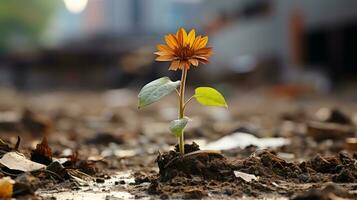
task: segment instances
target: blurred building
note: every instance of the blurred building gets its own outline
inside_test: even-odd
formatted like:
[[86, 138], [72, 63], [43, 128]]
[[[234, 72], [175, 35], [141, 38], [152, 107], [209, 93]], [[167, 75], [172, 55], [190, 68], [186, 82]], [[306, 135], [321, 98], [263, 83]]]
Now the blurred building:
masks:
[[[224, 0], [82, 0], [75, 1], [58, 0], [57, 8], [42, 35], [42, 43], [27, 54], [8, 51], [0, 57], [0, 84], [12, 80], [8, 74], [18, 74], [22, 76], [14, 75], [17, 85], [25, 79], [20, 85], [47, 85], [53, 86], [67, 83], [87, 86], [91, 84], [104, 87], [113, 84], [113, 80], [136, 80], [139, 74], [128, 68], [149, 72], [140, 76], [154, 76], [160, 72], [141, 69], [142, 65], [153, 63], [153, 57], [148, 56], [158, 42], [162, 42], [162, 36], [168, 32], [173, 32], [179, 27], [196, 28], [200, 34], [208, 34], [215, 52], [211, 65], [204, 68], [209, 78], [217, 78], [229, 76], [233, 79], [240, 79], [242, 74], [250, 76], [257, 71], [261, 73], [255, 79], [282, 81], [300, 81], [310, 83], [315, 81], [322, 85], [331, 80], [353, 79], [357, 74], [355, 53], [357, 49], [357, 1], [353, 0]], [[78, 3], [72, 11], [67, 3]], [[26, 79], [37, 84], [26, 84]], [[61, 76], [51, 77], [54, 73]]]

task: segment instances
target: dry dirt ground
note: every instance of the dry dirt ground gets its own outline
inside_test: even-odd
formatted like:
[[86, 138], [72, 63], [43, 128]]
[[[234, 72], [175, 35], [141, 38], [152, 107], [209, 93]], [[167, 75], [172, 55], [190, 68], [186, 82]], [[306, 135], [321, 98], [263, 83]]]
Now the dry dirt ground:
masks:
[[[9, 90], [0, 90], [0, 138], [5, 143], [0, 145], [0, 157], [15, 151], [23, 153], [26, 159], [43, 164], [45, 168], [26, 172], [15, 170], [0, 164], [0, 178], [8, 176], [15, 180], [13, 196], [19, 199], [37, 198], [42, 199], [189, 199], [329, 199], [357, 199], [357, 151], [355, 141], [347, 138], [356, 137], [357, 108], [357, 96], [339, 94], [330, 96], [278, 94], [268, 89], [262, 89], [254, 92], [234, 93], [228, 95], [229, 109], [215, 108], [205, 108], [195, 103], [191, 104], [186, 115], [192, 118], [186, 132], [186, 144], [198, 143], [187, 147], [189, 155], [182, 157], [174, 150], [176, 139], [168, 130], [168, 122], [177, 117], [177, 99], [173, 96], [167, 97], [160, 103], [141, 110], [136, 107], [136, 91], [122, 89], [103, 92], [70, 92], [20, 93]], [[234, 137], [225, 144], [215, 144], [215, 148], [223, 151], [210, 151], [211, 143], [234, 133], [242, 133], [254, 138], [255, 143], [249, 145], [249, 139], [242, 141]], [[284, 139], [282, 146], [274, 143], [276, 138]], [[272, 144], [260, 139], [267, 137], [274, 138]], [[43, 139], [45, 135], [48, 140], [48, 146]]]

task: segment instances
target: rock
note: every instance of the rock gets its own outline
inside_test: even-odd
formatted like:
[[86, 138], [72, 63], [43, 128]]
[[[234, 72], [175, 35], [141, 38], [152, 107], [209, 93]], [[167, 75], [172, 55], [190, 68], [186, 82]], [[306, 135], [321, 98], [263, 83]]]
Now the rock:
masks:
[[307, 134], [313, 138], [318, 141], [329, 139], [334, 139], [341, 140], [353, 135], [355, 130], [352, 126], [347, 125], [343, 125], [335, 123], [312, 122], [310, 122], [308, 123], [307, 124]]
[[328, 122], [341, 124], [350, 125], [352, 124], [352, 121], [350, 117], [345, 114], [341, 111], [336, 108], [331, 109], [327, 108], [321, 108], [316, 112], [316, 116], [320, 121], [324, 122]]
[[[61, 178], [64, 179], [68, 179], [69, 177], [69, 176], [66, 170], [63, 165], [58, 162], [59, 161], [55, 161], [53, 162], [46, 168], [47, 170], [52, 172], [56, 174]], [[58, 178], [57, 176], [56, 178]]]
[[97, 178], [95, 179], [96, 183], [105, 183], [105, 180], [101, 178]]
[[357, 150], [357, 137], [350, 137], [352, 138], [347, 138], [345, 141], [345, 146], [346, 150], [353, 152], [356, 152]]
[[355, 180], [355, 179], [351, 171], [347, 169], [343, 169], [338, 175], [333, 176], [333, 178], [332, 178], [334, 182], [344, 183], [348, 183], [356, 181]]
[[29, 173], [24, 173], [20, 175], [15, 179], [14, 192], [14, 196], [17, 196], [31, 194], [31, 195], [35, 193], [35, 191], [39, 188], [40, 184], [40, 180]]
[[[336, 171], [336, 168], [338, 165], [339, 164], [337, 159], [332, 157], [330, 158], [324, 158], [319, 155], [318, 155], [310, 161], [309, 162], [310, 165], [315, 171], [323, 173], [332, 173]], [[327, 160], [328, 159], [330, 160]]]

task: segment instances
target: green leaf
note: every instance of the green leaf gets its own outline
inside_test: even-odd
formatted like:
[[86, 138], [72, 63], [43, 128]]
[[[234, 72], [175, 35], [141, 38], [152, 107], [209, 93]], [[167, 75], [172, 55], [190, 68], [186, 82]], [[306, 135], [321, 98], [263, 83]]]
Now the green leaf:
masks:
[[168, 77], [164, 77], [157, 79], [145, 85], [141, 90], [138, 96], [139, 101], [138, 104], [138, 108], [141, 108], [153, 103], [159, 100], [163, 97], [166, 96], [176, 89], [180, 84], [180, 81], [174, 81], [176, 82], [171, 81]]
[[194, 96], [199, 103], [205, 106], [217, 106], [228, 107], [224, 98], [222, 94], [215, 89], [210, 87], [199, 87], [195, 89], [195, 94]]
[[184, 118], [171, 121], [169, 127], [170, 131], [176, 135], [178, 137], [180, 137], [189, 120], [189, 118], [188, 117], [184, 117]]

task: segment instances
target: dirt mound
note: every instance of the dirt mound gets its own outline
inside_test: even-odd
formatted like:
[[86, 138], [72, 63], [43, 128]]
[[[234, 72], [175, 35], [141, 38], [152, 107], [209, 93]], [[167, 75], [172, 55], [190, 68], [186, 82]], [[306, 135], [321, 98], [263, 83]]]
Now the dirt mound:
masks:
[[288, 179], [292, 181], [304, 183], [309, 182], [329, 181], [340, 182], [347, 182], [352, 183], [357, 182], [357, 164], [356, 159], [350, 157], [346, 153], [341, 153], [337, 156], [325, 157], [318, 155], [310, 160], [299, 163], [293, 163], [283, 160], [273, 153], [268, 151], [258, 151], [245, 159], [236, 161], [234, 169], [247, 173], [262, 177], [280, 179], [284, 180]]
[[355, 199], [357, 196], [354, 194], [349, 193], [346, 189], [339, 186], [332, 184], [330, 184], [325, 187], [321, 189], [314, 188], [297, 195], [296, 195], [291, 199], [296, 200], [308, 200], [312, 199], [319, 200], [327, 200], [346, 199]]
[[218, 152], [214, 151], [201, 151], [196, 143], [192, 143], [191, 145], [185, 144], [186, 153], [184, 156], [180, 155], [177, 147], [176, 146], [175, 151], [171, 151], [158, 156], [157, 161], [160, 171], [160, 180], [165, 181], [169, 180], [177, 176], [186, 177], [199, 176], [209, 180], [228, 180], [234, 178], [234, 173], [232, 169], [232, 166], [224, 156]]

